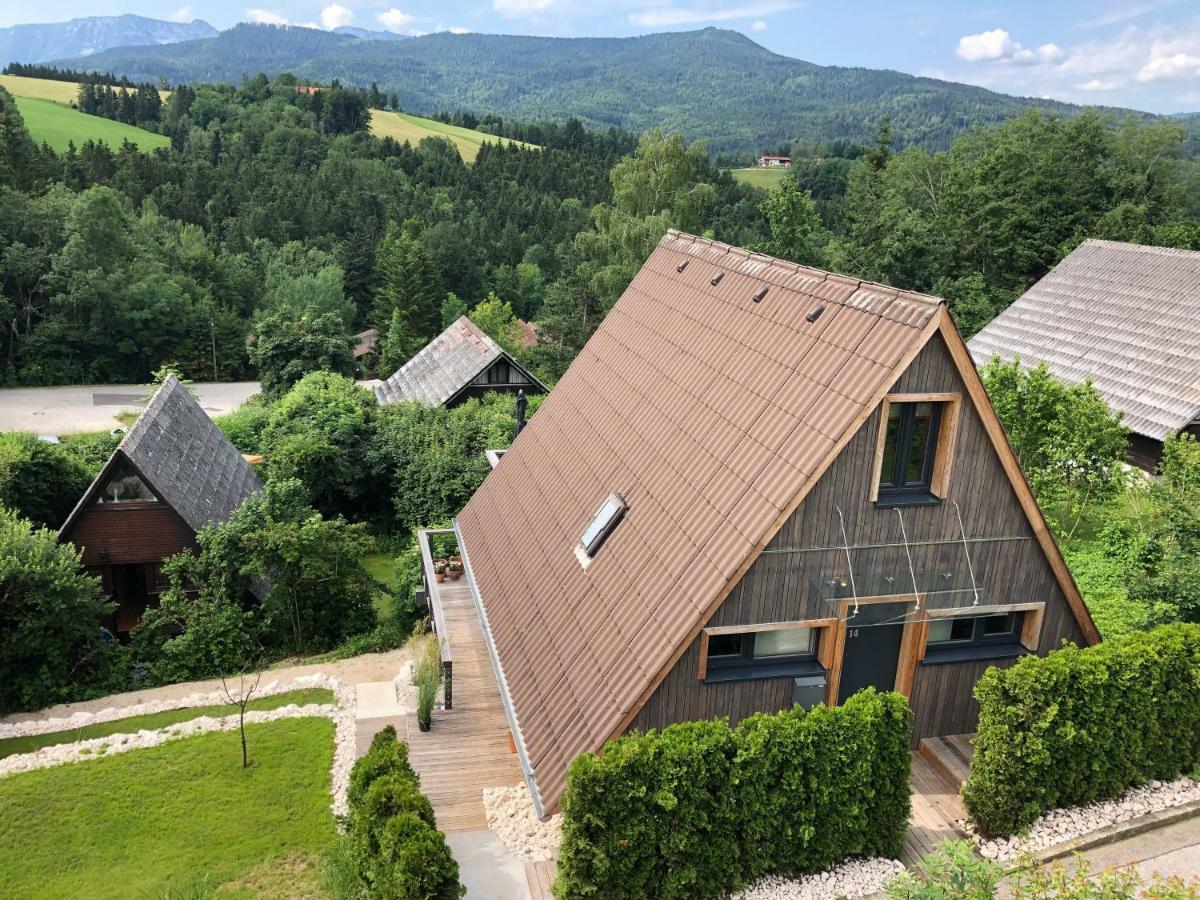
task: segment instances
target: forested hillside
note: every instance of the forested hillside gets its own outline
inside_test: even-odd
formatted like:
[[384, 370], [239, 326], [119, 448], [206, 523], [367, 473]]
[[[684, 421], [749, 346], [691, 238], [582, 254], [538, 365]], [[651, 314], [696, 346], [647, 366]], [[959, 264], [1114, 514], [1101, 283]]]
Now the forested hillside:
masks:
[[[674, 227], [810, 264], [947, 297], [963, 331], [973, 333], [1087, 236], [1200, 248], [1200, 163], [1186, 155], [1186, 132], [1170, 120], [1119, 123], [1090, 113], [1060, 119], [1034, 110], [1006, 125], [961, 136], [948, 151], [896, 150], [886, 127], [866, 146], [808, 142], [791, 175], [773, 192], [742, 184], [713, 165], [707, 148], [661, 132], [588, 131], [579, 125], [485, 120], [499, 131], [535, 137], [542, 149], [484, 144], [471, 165], [444, 139], [425, 140], [417, 147], [369, 134], [365, 95], [335, 86], [298, 94], [293, 76], [251, 78], [238, 87], [204, 85], [174, 90], [153, 124], [171, 144], [150, 154], [89, 143], [59, 153], [31, 141], [12, 98], [0, 90], [0, 375], [6, 384], [139, 382], [168, 362], [202, 380], [261, 377], [268, 393], [281, 393], [309, 370], [355, 373], [351, 335], [372, 326], [382, 334], [380, 369], [389, 371], [465, 311], [550, 381], [563, 371], [667, 229]], [[537, 323], [540, 339], [534, 348], [519, 347], [515, 318]]]
[[396, 93], [405, 112], [464, 111], [522, 119], [579, 117], [589, 127], [615, 126], [639, 132], [655, 127], [682, 132], [688, 140], [705, 138], [711, 150], [756, 152], [784, 141], [868, 140], [883, 117], [890, 116], [898, 142], [942, 149], [970, 126], [997, 124], [1033, 107], [1062, 112], [1079, 109], [1059, 102], [1015, 98], [976, 87], [881, 70], [820, 66], [774, 54], [737, 32], [715, 29], [627, 38], [557, 38], [440, 33], [398, 42], [364, 40], [307, 29], [242, 24], [211, 39], [160, 47], [125, 48], [67, 62], [71, 65], [117, 71], [137, 80], [238, 82], [246, 73], [287, 71], [324, 82], [335, 78], [365, 88], [375, 81], [385, 93]]

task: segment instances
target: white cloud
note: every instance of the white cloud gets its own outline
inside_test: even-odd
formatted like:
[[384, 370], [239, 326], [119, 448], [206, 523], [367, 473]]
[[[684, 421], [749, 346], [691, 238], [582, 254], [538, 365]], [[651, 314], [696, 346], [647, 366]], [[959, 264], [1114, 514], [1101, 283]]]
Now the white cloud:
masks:
[[801, 4], [788, 0], [765, 0], [734, 7], [691, 6], [677, 7], [668, 5], [651, 8], [642, 12], [629, 14], [628, 19], [629, 23], [637, 27], [653, 28], [754, 18], [795, 8]]
[[168, 14], [166, 18], [169, 21], [181, 23], [191, 23], [195, 18], [193, 10], [190, 6], [183, 6]]
[[1009, 57], [1015, 52], [1020, 49], [1020, 45], [1012, 41], [1008, 31], [1003, 29], [993, 29], [993, 30], [965, 36], [959, 39], [955, 55], [969, 62], [1003, 59]]
[[447, 29], [450, 33], [455, 34], [466, 34], [473, 33], [471, 29], [461, 26], [452, 26]]
[[1158, 0], [1158, 2], [1149, 2], [1115, 7], [1104, 13], [1094, 18], [1076, 23], [1073, 27], [1077, 29], [1091, 29], [1100, 28], [1129, 21], [1160, 9], [1176, 5], [1179, 0]]
[[1099, 92], [1112, 91], [1121, 87], [1121, 82], [1114, 80], [1109, 80], [1093, 79], [1089, 81], [1078, 85], [1076, 89], [1087, 92]]
[[397, 8], [393, 7], [385, 11], [376, 14], [375, 19], [388, 30], [399, 33], [405, 33], [407, 28], [414, 20], [414, 16], [404, 12]]
[[350, 25], [354, 18], [354, 13], [345, 7], [334, 3], [322, 9], [320, 16], [322, 26], [327, 30], [332, 30], [339, 27]]
[[288, 19], [275, 11], [259, 8], [250, 8], [246, 10], [246, 14], [252, 22], [271, 25], [285, 25], [289, 24]]
[[762, 32], [767, 30], [768, 26], [766, 21], [762, 20], [757, 20], [751, 24], [751, 30], [757, 32]]
[[1200, 55], [1183, 52], [1173, 53], [1169, 55], [1157, 55], [1152, 52], [1150, 60], [1137, 72], [1136, 79], [1141, 82], [1150, 82], [1164, 80], [1185, 80], [1200, 79]]
[[521, 17], [534, 15], [545, 12], [554, 6], [559, 4], [560, 0], [492, 0], [492, 7], [494, 11], [505, 17]]

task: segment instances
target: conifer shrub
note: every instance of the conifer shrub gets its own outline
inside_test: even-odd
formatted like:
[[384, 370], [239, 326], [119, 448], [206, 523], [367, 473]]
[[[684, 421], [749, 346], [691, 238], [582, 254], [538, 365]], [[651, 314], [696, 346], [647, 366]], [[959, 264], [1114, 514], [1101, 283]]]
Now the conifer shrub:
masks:
[[352, 769], [348, 791], [349, 812], [346, 835], [341, 851], [333, 855], [331, 868], [338, 877], [326, 879], [336, 883], [338, 895], [366, 896], [372, 900], [457, 900], [464, 892], [459, 882], [459, 870], [442, 833], [438, 830], [432, 805], [420, 790], [419, 778], [408, 763], [407, 745], [397, 740], [395, 729], [389, 726], [376, 735], [368, 752]]
[[732, 729], [724, 719], [676, 724], [663, 730], [629, 734], [609, 743], [598, 753], [580, 755], [570, 767], [563, 803], [563, 836], [555, 893], [559, 900], [582, 898], [691, 898], [719, 896], [764, 873], [818, 871], [848, 856], [898, 855], [909, 814], [909, 736], [911, 715], [903, 696], [866, 690], [837, 708], [754, 715]]
[[1047, 810], [1116, 797], [1130, 787], [1151, 779], [1168, 780], [1192, 770], [1200, 759], [1200, 624], [1171, 624], [1143, 633], [1134, 633], [1087, 648], [1066, 646], [1042, 658], [1029, 656], [1007, 669], [989, 669], [976, 685], [975, 694], [981, 708], [971, 772], [962, 794], [967, 810], [983, 835], [992, 836], [1014, 834]]

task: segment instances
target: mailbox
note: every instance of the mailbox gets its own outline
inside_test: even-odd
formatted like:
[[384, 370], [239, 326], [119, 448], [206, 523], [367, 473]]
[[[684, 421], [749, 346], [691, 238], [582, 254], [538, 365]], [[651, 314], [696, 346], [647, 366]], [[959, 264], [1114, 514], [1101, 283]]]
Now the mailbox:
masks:
[[794, 705], [798, 705], [807, 710], [825, 702], [827, 695], [827, 675], [823, 672], [819, 674], [793, 678], [793, 689], [792, 700]]

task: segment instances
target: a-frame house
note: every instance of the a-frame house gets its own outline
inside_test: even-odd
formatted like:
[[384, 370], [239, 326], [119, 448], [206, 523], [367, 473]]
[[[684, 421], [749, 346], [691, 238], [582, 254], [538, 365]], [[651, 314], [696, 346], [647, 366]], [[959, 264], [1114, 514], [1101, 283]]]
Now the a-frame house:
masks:
[[[166, 586], [161, 571], [161, 561], [176, 553], [196, 548], [195, 534], [210, 523], [226, 521], [243, 500], [261, 488], [259, 477], [179, 381], [172, 376], [163, 383], [61, 527], [58, 539], [74, 543], [82, 552], [84, 565], [102, 577], [104, 588], [117, 603], [117, 609], [105, 625], [116, 635], [126, 635]], [[261, 591], [263, 583], [255, 581], [252, 590]]]
[[453, 407], [473, 397], [481, 397], [488, 392], [505, 393], [543, 394], [548, 390], [542, 382], [466, 316], [461, 316], [375, 389], [377, 401], [382, 405], [406, 402], [413, 402], [432, 407], [442, 406]]
[[1056, 648], [1064, 639], [1086, 645], [1098, 640], [1096, 629], [1029, 489], [943, 301], [820, 271], [670, 231], [455, 523], [522, 765], [540, 814], [557, 808], [572, 759], [627, 731], [722, 715], [736, 721], [754, 712], [840, 701], [867, 685], [908, 695], [915, 713], [913, 739], [972, 731], [978, 711], [971, 690], [985, 668]]

